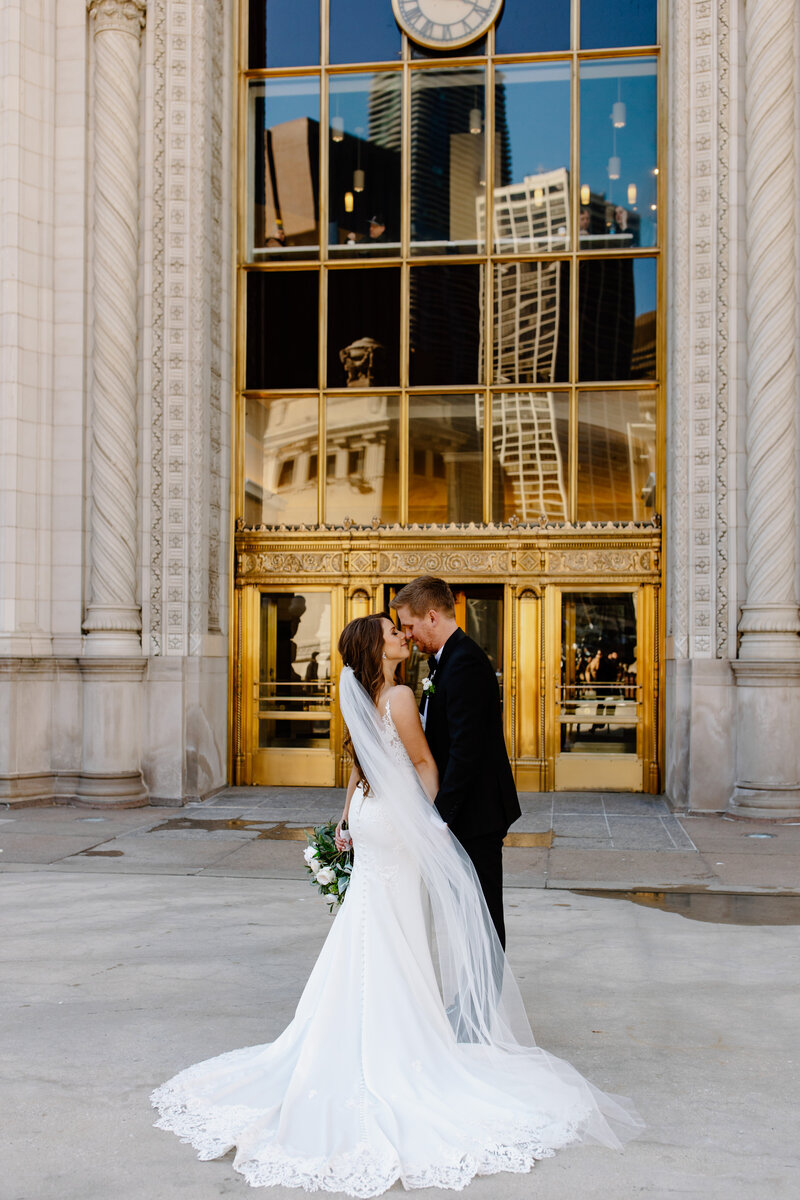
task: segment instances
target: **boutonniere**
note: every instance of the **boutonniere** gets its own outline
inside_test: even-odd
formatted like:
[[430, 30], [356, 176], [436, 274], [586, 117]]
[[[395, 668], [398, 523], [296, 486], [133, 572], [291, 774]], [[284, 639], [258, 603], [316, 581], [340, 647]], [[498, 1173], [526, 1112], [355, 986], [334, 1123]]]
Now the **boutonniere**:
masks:
[[424, 680], [422, 686], [424, 695], [428, 697], [435, 695], [436, 689], [435, 684], [432, 677], [429, 677]]

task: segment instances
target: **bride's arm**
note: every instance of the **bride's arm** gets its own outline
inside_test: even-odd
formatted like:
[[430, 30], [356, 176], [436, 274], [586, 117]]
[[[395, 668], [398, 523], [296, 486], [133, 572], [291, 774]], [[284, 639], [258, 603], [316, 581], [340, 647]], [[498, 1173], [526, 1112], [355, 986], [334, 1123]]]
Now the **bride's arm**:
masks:
[[348, 820], [351, 800], [359, 779], [358, 773], [355, 766], [352, 766], [349, 778], [343, 812], [339, 822], [336, 828], [334, 840], [338, 850], [343, 850], [349, 848], [349, 842], [341, 841], [341, 833], [342, 827]]
[[392, 719], [406, 751], [417, 772], [421, 783], [431, 803], [435, 800], [439, 785], [438, 771], [422, 727], [414, 693], [406, 685], [400, 685], [392, 689], [390, 696]]

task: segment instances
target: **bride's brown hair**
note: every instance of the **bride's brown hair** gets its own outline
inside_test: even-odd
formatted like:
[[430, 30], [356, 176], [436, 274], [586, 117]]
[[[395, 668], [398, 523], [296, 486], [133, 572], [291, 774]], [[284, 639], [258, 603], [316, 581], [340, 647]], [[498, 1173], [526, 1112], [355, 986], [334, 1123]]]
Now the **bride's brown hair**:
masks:
[[[381, 614], [372, 614], [353, 619], [343, 630], [338, 643], [338, 649], [345, 666], [352, 668], [356, 678], [375, 704], [385, 682], [383, 669], [384, 637], [383, 620], [388, 618]], [[345, 731], [344, 748], [351, 758], [362, 783], [365, 795], [369, 793], [369, 784], [362, 771], [349, 731]]]

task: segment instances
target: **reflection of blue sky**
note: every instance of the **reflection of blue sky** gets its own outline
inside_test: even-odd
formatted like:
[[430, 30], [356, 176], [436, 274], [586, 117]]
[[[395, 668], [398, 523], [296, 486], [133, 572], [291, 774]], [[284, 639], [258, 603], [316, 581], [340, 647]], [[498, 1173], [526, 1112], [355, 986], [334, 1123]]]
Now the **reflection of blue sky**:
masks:
[[[369, 73], [332, 78], [330, 83], [329, 120], [338, 115], [343, 118], [345, 131], [354, 135], [360, 129], [359, 136], [366, 138], [369, 131], [369, 101], [374, 82], [379, 76]], [[391, 78], [398, 95], [402, 85], [402, 76], [396, 72]], [[392, 85], [385, 76], [382, 82], [382, 89], [391, 89]], [[399, 127], [400, 107], [398, 102], [396, 118]]]
[[305, 116], [318, 122], [320, 114], [318, 79], [309, 78], [271, 80], [253, 85], [253, 92], [266, 96], [266, 113], [265, 124], [267, 128]]
[[570, 115], [569, 67], [565, 64], [545, 64], [541, 66], [505, 66], [496, 70], [496, 82], [505, 84], [507, 125], [510, 137], [512, 182], [519, 183], [525, 176], [564, 167], [569, 169]]
[[400, 31], [395, 21], [390, 0], [330, 0], [330, 61], [334, 63], [348, 63], [392, 61], [399, 58], [401, 47]]
[[618, 46], [649, 46], [656, 42], [656, 24], [657, 0], [616, 0], [611, 4], [606, 0], [581, 0], [581, 47], [599, 49]]
[[654, 258], [634, 259], [635, 312], [637, 317], [656, 310], [657, 296], [657, 263]]
[[319, 62], [319, 31], [320, 27], [319, 0], [292, 0], [291, 3], [268, 3], [266, 17], [266, 65], [270, 68], [303, 65], [312, 65]]
[[570, 45], [570, 0], [549, 0], [541, 5], [530, 0], [506, 0], [496, 26], [496, 53], [501, 54], [512, 54], [566, 50]]

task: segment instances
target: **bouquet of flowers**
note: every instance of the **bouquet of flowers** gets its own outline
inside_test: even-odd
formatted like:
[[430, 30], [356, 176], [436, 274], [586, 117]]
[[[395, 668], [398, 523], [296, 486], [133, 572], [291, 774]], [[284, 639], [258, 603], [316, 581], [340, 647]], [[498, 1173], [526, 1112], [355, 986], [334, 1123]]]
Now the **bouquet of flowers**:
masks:
[[352, 869], [352, 850], [339, 851], [334, 842], [336, 827], [335, 822], [329, 822], [306, 834], [307, 845], [304, 855], [306, 866], [312, 877], [311, 882], [318, 890], [320, 894], [328, 898], [329, 911], [333, 912], [335, 906], [342, 902], [350, 881]]

